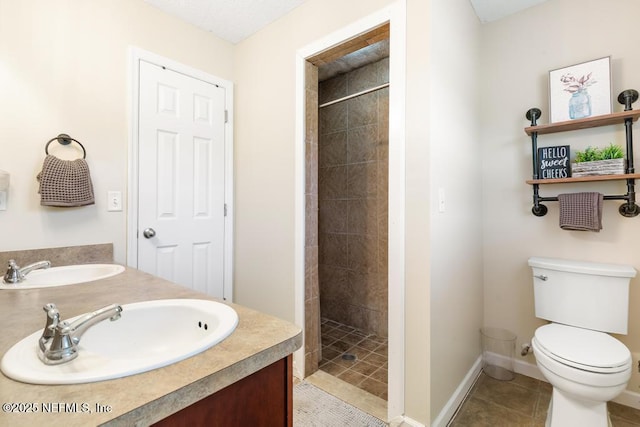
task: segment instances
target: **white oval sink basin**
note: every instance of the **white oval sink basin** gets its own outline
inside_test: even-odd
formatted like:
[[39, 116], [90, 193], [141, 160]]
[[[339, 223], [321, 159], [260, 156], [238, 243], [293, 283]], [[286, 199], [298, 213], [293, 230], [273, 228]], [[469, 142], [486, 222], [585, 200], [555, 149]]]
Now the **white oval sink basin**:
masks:
[[[234, 309], [224, 304], [213, 301], [194, 299], [168, 299], [122, 305], [121, 318], [115, 321], [105, 320], [93, 326], [84, 333], [78, 345], [78, 357], [61, 365], [45, 365], [38, 356], [38, 341], [43, 331], [38, 330], [11, 347], [3, 356], [0, 366], [3, 373], [14, 380], [35, 384], [72, 384], [93, 382], [123, 377], [163, 367], [187, 358], [206, 350], [223, 340], [234, 331], [238, 322], [238, 316]], [[78, 317], [64, 320], [72, 321]]]
[[95, 281], [117, 275], [125, 270], [124, 266], [116, 264], [83, 264], [77, 265], [62, 266], [36, 270], [31, 271], [22, 282], [14, 284], [2, 282], [0, 284], [0, 289], [26, 289], [48, 287], [62, 286], [88, 282]]

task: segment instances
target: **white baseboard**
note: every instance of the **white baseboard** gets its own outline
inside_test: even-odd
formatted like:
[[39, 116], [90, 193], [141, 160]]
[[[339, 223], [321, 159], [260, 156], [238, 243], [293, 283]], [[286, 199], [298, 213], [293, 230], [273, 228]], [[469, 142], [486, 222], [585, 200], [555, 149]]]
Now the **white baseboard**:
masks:
[[453, 417], [456, 411], [466, 396], [478, 377], [482, 368], [482, 356], [479, 356], [445, 405], [432, 424], [433, 427], [445, 427]]
[[413, 427], [426, 427], [425, 425], [419, 422], [408, 417], [403, 417], [403, 426], [408, 425], [406, 426]]

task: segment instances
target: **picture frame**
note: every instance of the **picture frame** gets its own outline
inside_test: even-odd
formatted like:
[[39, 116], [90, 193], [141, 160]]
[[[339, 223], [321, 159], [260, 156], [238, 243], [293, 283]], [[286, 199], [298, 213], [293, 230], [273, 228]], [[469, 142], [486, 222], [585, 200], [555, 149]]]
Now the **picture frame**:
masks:
[[612, 113], [610, 56], [605, 57], [553, 70], [549, 71], [549, 101], [550, 123], [560, 122], [608, 114]]

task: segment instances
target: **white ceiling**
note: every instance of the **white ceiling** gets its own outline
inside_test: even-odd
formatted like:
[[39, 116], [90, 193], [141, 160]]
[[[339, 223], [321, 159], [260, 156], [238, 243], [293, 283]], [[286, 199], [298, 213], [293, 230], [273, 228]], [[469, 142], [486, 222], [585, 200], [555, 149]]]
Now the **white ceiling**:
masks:
[[[210, 32], [223, 39], [235, 44], [243, 40], [267, 25], [309, 0], [143, 0], [146, 2], [170, 14]], [[548, 0], [469, 0], [482, 23], [494, 21]]]
[[308, 0], [143, 0], [146, 2], [170, 14], [210, 32], [223, 39], [235, 44], [246, 38]]
[[470, 0], [471, 3], [478, 17], [482, 23], [485, 23], [498, 20], [509, 15], [513, 14], [525, 9], [547, 1], [548, 0]]

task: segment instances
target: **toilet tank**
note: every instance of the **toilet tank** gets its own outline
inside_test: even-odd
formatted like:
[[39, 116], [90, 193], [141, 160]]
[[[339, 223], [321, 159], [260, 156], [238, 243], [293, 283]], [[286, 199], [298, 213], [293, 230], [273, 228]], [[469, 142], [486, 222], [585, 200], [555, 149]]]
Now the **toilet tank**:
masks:
[[536, 317], [563, 324], [605, 332], [626, 334], [628, 325], [629, 291], [630, 280], [637, 274], [633, 267], [625, 265], [596, 263], [537, 257], [531, 257], [528, 262], [532, 269], [534, 286], [535, 312]]

